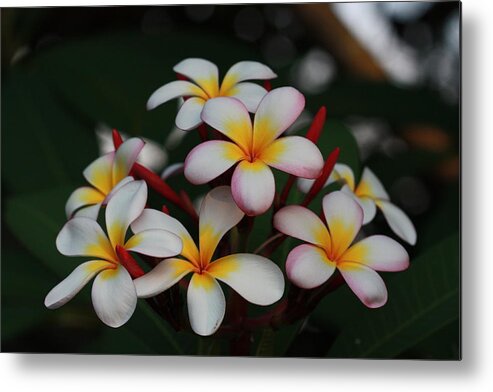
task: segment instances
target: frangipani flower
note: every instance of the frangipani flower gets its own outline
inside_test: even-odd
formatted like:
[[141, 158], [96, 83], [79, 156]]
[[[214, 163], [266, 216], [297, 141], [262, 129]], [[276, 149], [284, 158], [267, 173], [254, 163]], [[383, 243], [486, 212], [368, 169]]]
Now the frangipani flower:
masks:
[[293, 205], [285, 207], [278, 211], [274, 217], [274, 225], [280, 232], [307, 242], [294, 248], [287, 257], [286, 269], [289, 279], [299, 287], [310, 289], [321, 285], [329, 279], [337, 268], [350, 288], [367, 307], [376, 308], [384, 305], [387, 300], [387, 291], [384, 281], [375, 271], [403, 271], [409, 266], [409, 257], [405, 249], [397, 241], [382, 235], [374, 235], [352, 244], [361, 227], [363, 220], [363, 210], [353, 198], [340, 191], [334, 191], [323, 198], [323, 211], [327, 227], [316, 214], [304, 207]]
[[190, 152], [185, 161], [185, 176], [192, 184], [204, 184], [214, 179], [239, 162], [234, 171], [231, 184], [233, 197], [238, 206], [248, 215], [260, 215], [270, 208], [275, 195], [275, 182], [270, 166], [302, 178], [317, 178], [324, 165], [323, 157], [316, 145], [307, 139], [299, 136], [290, 136], [278, 138], [297, 118], [303, 110], [305, 102], [303, 95], [292, 87], [283, 87], [271, 91], [262, 100], [256, 113], [253, 125], [246, 107], [238, 99], [222, 97], [209, 100], [202, 111], [202, 119], [232, 141], [216, 140], [204, 142], [197, 146]]
[[212, 98], [225, 96], [238, 98], [247, 107], [250, 112], [255, 112], [261, 100], [267, 92], [264, 88], [259, 85], [244, 81], [249, 80], [268, 80], [277, 76], [270, 68], [263, 64], [253, 61], [242, 61], [233, 65], [225, 75], [223, 81], [219, 85], [219, 72], [217, 66], [209, 61], [197, 58], [190, 58], [182, 61], [173, 68], [174, 71], [188, 78], [193, 82], [181, 80], [170, 82], [157, 89], [150, 97], [147, 103], [147, 109], [150, 110], [172, 99], [180, 97], [188, 97], [179, 110], [175, 121], [178, 128], [185, 130], [194, 129], [202, 123], [201, 113], [206, 101]]
[[284, 277], [278, 266], [268, 259], [258, 255], [242, 253], [229, 255], [213, 261], [213, 255], [222, 237], [243, 218], [244, 214], [234, 203], [229, 186], [221, 186], [214, 189], [207, 194], [202, 204], [199, 216], [199, 246], [198, 249], [189, 233], [178, 220], [151, 209], [146, 209], [132, 225], [132, 230], [137, 233], [157, 229], [168, 230], [178, 235], [183, 242], [182, 258], [169, 258], [164, 260], [148, 273], [134, 281], [138, 296], [144, 298], [156, 295], [171, 287], [189, 273], [193, 274], [187, 292], [188, 311], [191, 327], [197, 334], [205, 336], [213, 334], [219, 327], [225, 314], [225, 296], [218, 282], [223, 281], [249, 302], [259, 305], [269, 305], [279, 300], [284, 293]]
[[127, 183], [134, 179], [128, 175], [140, 152], [144, 146], [143, 140], [136, 138], [131, 138], [126, 141], [115, 151], [110, 152], [100, 157], [91, 163], [83, 172], [84, 177], [92, 185], [78, 188], [70, 195], [65, 207], [67, 218], [73, 217], [75, 211], [75, 216], [90, 218], [96, 220], [98, 216], [101, 205], [108, 203], [115, 192]]
[[[416, 244], [417, 236], [416, 231], [412, 222], [406, 214], [394, 204], [390, 202], [390, 198], [383, 185], [373, 172], [367, 167], [364, 168], [360, 181], [356, 186], [354, 175], [352, 170], [348, 165], [342, 164], [336, 164], [332, 173], [325, 185], [338, 181], [345, 184], [340, 190], [350, 195], [357, 201], [363, 210], [364, 214], [363, 224], [365, 225], [373, 220], [376, 214], [377, 207], [381, 210], [387, 222], [394, 233], [402, 239], [412, 245]], [[301, 191], [308, 192], [313, 182], [312, 180], [302, 179], [298, 179], [298, 185]]]
[[[63, 305], [73, 298], [94, 276], [95, 278], [92, 289], [92, 302], [98, 317], [108, 326], [119, 327], [128, 321], [136, 308], [137, 296], [131, 276], [119, 260], [117, 248], [122, 247], [127, 250], [155, 257], [169, 257], [179, 254], [182, 249], [182, 241], [176, 234], [160, 229], [141, 231], [125, 241], [125, 237], [128, 227], [143, 212], [147, 198], [147, 186], [144, 181], [131, 181], [120, 188], [108, 203], [105, 214], [108, 237], [95, 220], [84, 217], [75, 217], [68, 221], [57, 236], [56, 245], [59, 252], [67, 256], [87, 256], [95, 259], [81, 264], [66, 278], [49, 292], [45, 299], [45, 306], [51, 309], [55, 309]], [[155, 211], [156, 215], [165, 214]]]

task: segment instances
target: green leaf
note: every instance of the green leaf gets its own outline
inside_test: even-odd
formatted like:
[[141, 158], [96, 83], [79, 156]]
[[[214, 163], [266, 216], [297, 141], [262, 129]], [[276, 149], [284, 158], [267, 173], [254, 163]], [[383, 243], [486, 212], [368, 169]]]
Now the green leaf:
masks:
[[458, 317], [460, 309], [459, 302], [459, 235], [453, 235], [440, 243], [413, 261], [408, 271], [398, 274], [388, 282], [389, 302], [380, 309], [366, 309], [346, 287], [331, 295], [318, 307], [313, 316], [315, 320], [324, 323], [337, 322], [341, 331], [328, 353], [328, 357], [357, 358], [393, 358], [442, 328]]

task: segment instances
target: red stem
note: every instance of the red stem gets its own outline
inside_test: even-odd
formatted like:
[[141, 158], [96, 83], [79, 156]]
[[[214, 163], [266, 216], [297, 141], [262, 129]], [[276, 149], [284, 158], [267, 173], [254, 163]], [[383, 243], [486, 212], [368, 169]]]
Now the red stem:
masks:
[[316, 144], [320, 136], [324, 126], [326, 119], [326, 110], [325, 106], [322, 106], [318, 111], [315, 116], [308, 131], [307, 132], [306, 137], [314, 143]]
[[117, 245], [116, 248], [116, 252], [118, 256], [120, 262], [125, 268], [129, 273], [133, 279], [137, 278], [144, 275], [144, 272], [137, 262], [123, 246]]

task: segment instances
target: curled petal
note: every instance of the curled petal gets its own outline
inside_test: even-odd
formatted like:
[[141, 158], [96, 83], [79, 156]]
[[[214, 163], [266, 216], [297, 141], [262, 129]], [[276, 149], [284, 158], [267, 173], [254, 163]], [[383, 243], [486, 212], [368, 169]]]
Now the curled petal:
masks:
[[186, 100], [180, 108], [175, 121], [178, 128], [188, 131], [197, 127], [202, 123], [201, 115], [205, 102], [204, 98], [197, 97], [193, 97]]
[[194, 267], [192, 264], [187, 261], [175, 258], [170, 258], [162, 261], [148, 273], [134, 280], [136, 291], [139, 298], [148, 298], [159, 294], [171, 287], [183, 278], [184, 276], [193, 271]]
[[355, 194], [359, 196], [366, 196], [371, 198], [378, 199], [389, 200], [389, 195], [388, 195], [379, 179], [376, 176], [367, 166], [363, 171], [361, 179], [358, 185], [355, 190]]
[[294, 248], [288, 255], [286, 262], [286, 270], [288, 278], [297, 286], [306, 289], [311, 289], [319, 286], [326, 282], [331, 277], [335, 270], [336, 264], [328, 259], [325, 251], [317, 246], [307, 244], [303, 244]]
[[91, 187], [80, 187], [75, 190], [69, 197], [66, 203], [65, 210], [67, 218], [70, 218], [77, 209], [84, 206], [97, 204], [102, 203], [105, 198], [105, 195], [95, 188]]
[[368, 267], [358, 263], [346, 262], [338, 264], [338, 268], [348, 285], [365, 306], [372, 308], [377, 308], [383, 306], [387, 301], [387, 290], [384, 282], [377, 272]]
[[199, 85], [208, 95], [210, 97], [217, 96], [219, 91], [218, 80], [218, 69], [216, 65], [208, 60], [197, 58], [188, 58], [175, 65], [173, 69], [176, 72], [189, 78]]
[[244, 157], [243, 151], [233, 143], [225, 141], [215, 140], [211, 140], [200, 144], [193, 149], [188, 155], [185, 161], [184, 174], [188, 181], [194, 184], [204, 184], [214, 179], [223, 173]]
[[260, 159], [270, 166], [296, 176], [306, 178], [314, 178], [318, 177], [324, 165], [324, 161], [320, 151], [315, 144], [305, 138], [298, 136], [288, 136], [276, 140], [260, 153]]
[[112, 187], [116, 186], [121, 181], [126, 177], [127, 177], [133, 165], [136, 161], [139, 154], [143, 149], [145, 144], [143, 140], [139, 138], [130, 138], [120, 145], [115, 154], [114, 158], [112, 174]]
[[272, 304], [280, 299], [284, 292], [284, 288], [285, 284], [283, 275], [279, 267], [270, 260], [264, 257], [252, 254], [234, 254], [222, 258], [210, 264], [207, 271], [215, 278], [227, 284], [248, 301], [255, 304], [264, 306]]
[[235, 64], [229, 69], [224, 78], [221, 87], [221, 93], [225, 93], [231, 89], [234, 85], [246, 80], [269, 80], [278, 76], [267, 66], [259, 62], [251, 61], [242, 61]]
[[173, 81], [162, 86], [152, 93], [150, 97], [147, 102], [147, 110], [151, 110], [164, 103], [173, 99], [180, 97], [200, 97], [204, 99], [208, 98], [207, 94], [199, 87], [191, 82], [185, 81]]
[[111, 199], [123, 186], [132, 181], [134, 181], [134, 179], [132, 176], [128, 176], [124, 178], [119, 182], [115, 185], [111, 191], [106, 197], [103, 204], [107, 204]]
[[83, 171], [83, 175], [89, 183], [95, 187], [105, 195], [109, 194], [113, 186], [112, 177], [113, 164], [114, 156], [114, 152], [111, 152], [100, 157], [94, 161]]
[[133, 236], [125, 243], [125, 250], [132, 251], [142, 254], [154, 257], [159, 257], [161, 258], [175, 256], [181, 253], [182, 249], [182, 240], [176, 235], [168, 231], [159, 229], [152, 229], [148, 230], [144, 230]]
[[104, 261], [97, 260], [95, 261], [89, 261], [80, 265], [72, 271], [72, 273], [50, 291], [46, 297], [44, 303], [47, 308], [52, 309], [56, 309], [62, 306], [72, 299], [96, 274], [105, 269], [114, 267], [114, 264]]
[[393, 204], [387, 201], [381, 200], [377, 200], [376, 203], [381, 210], [386, 220], [393, 232], [405, 241], [414, 246], [417, 240], [417, 235], [416, 230], [412, 222], [406, 214], [399, 208]]
[[200, 274], [195, 273], [190, 282], [187, 293], [188, 312], [191, 326], [194, 332], [202, 336], [208, 336], [213, 334], [219, 327], [224, 317], [226, 304], [224, 294], [217, 281], [207, 273]]
[[245, 82], [235, 85], [225, 93], [225, 96], [233, 97], [241, 101], [247, 108], [250, 113], [255, 113], [257, 109], [260, 102], [267, 93], [266, 89], [259, 85], [254, 83]]
[[247, 215], [252, 216], [260, 215], [268, 210], [272, 204], [275, 194], [275, 183], [273, 174], [269, 167], [262, 162], [258, 160], [254, 162], [249, 162], [244, 160], [240, 162], [234, 171], [231, 184], [233, 197], [236, 203]]

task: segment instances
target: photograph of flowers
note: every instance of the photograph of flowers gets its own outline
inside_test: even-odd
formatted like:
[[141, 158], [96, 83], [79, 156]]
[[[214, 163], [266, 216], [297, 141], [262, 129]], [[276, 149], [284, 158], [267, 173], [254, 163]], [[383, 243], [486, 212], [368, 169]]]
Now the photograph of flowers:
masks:
[[323, 3], [96, 7], [7, 8], [1, 9], [2, 43], [1, 133], [2, 141], [1, 351], [6, 352], [111, 354], [460, 360], [460, 168], [460, 2]]

